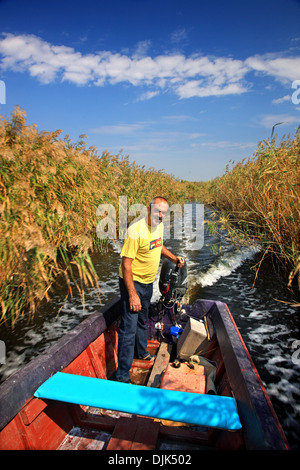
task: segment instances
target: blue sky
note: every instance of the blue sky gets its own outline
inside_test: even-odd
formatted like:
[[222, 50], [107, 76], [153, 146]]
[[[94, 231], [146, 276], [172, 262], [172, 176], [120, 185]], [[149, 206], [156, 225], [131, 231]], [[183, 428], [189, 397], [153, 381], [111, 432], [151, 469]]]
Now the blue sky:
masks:
[[68, 133], [73, 141], [77, 141], [80, 134], [87, 134], [87, 146], [96, 146], [100, 155], [106, 148], [112, 155], [121, 152], [140, 165], [161, 169], [180, 178], [192, 181], [204, 181], [221, 175], [230, 160], [236, 162], [253, 155], [259, 141], [269, 137], [274, 123], [283, 122], [277, 129], [278, 138], [287, 133], [294, 133], [300, 122], [300, 2], [296, 0], [210, 0], [143, 0], [75, 1], [0, 0], [1, 33], [0, 38], [0, 79], [5, 85], [5, 98], [0, 105], [0, 113], [8, 118], [16, 104], [25, 109], [29, 125], [35, 122], [40, 130], [52, 131], [62, 129], [62, 138]]

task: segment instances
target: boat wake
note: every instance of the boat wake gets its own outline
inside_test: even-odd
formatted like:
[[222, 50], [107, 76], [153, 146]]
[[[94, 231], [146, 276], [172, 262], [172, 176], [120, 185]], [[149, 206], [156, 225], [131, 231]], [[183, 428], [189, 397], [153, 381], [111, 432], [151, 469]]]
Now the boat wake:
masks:
[[206, 271], [199, 274], [199, 272], [190, 272], [190, 285], [200, 285], [202, 287], [212, 286], [218, 282], [221, 278], [229, 276], [230, 274], [243, 264], [244, 261], [254, 258], [255, 254], [260, 250], [256, 247], [247, 247], [234, 252], [226, 253], [223, 255], [216, 261], [211, 264]]

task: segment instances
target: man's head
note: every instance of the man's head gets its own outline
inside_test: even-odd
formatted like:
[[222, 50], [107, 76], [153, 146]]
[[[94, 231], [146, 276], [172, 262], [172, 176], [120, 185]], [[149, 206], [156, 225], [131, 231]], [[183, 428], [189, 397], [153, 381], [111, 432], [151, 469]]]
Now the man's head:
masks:
[[159, 225], [160, 224], [167, 213], [169, 207], [168, 203], [166, 199], [160, 196], [156, 196], [158, 197], [153, 198], [150, 203], [148, 209], [148, 225], [154, 227]]

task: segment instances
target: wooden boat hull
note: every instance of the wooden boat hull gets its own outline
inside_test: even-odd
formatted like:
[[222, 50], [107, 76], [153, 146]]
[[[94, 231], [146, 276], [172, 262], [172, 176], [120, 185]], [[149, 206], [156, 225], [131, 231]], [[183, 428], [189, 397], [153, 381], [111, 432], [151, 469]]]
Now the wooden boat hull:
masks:
[[[0, 388], [0, 449], [78, 449], [134, 450], [215, 448], [220, 449], [288, 449], [288, 444], [275, 413], [246, 347], [226, 304], [209, 300], [200, 300], [191, 306], [184, 306], [186, 317], [183, 322], [190, 316], [197, 318], [207, 315], [214, 334], [206, 357], [217, 363], [216, 384], [219, 395], [234, 396], [243, 429], [234, 432], [210, 428], [188, 427], [180, 423], [167, 423], [145, 417], [96, 408], [90, 409], [83, 406], [51, 400], [44, 400], [33, 396], [38, 387], [56, 372], [63, 372], [107, 379], [113, 375], [117, 368], [118, 320], [120, 316], [120, 302], [118, 298], [100, 312], [92, 315], [64, 336], [54, 345], [5, 381]], [[152, 387], [157, 387], [170, 359], [171, 344], [160, 340], [160, 336], [155, 326], [155, 313], [152, 320], [150, 314], [148, 350], [157, 356], [155, 364], [135, 360], [131, 371], [132, 381]]]

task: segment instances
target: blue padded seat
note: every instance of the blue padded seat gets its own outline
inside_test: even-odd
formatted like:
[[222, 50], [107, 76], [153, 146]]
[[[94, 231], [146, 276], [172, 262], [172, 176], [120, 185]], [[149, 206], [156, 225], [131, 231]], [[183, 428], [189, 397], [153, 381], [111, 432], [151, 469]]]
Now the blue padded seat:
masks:
[[214, 395], [205, 395], [194, 393], [154, 388], [143, 386], [123, 383], [101, 379], [58, 372], [42, 384], [35, 393], [34, 396], [39, 398], [56, 400], [71, 403], [119, 411], [161, 419], [171, 420], [186, 423], [232, 430], [241, 429], [241, 425], [234, 398]]

